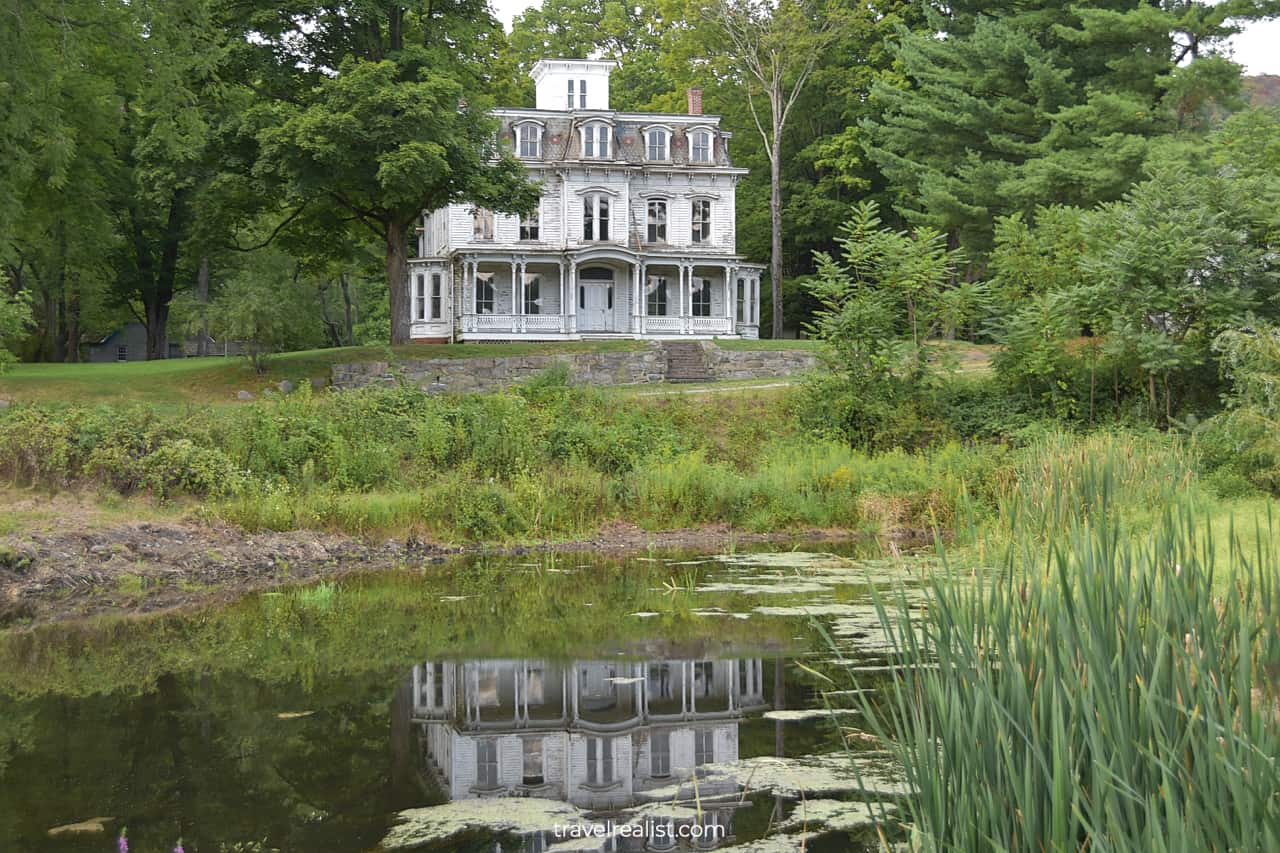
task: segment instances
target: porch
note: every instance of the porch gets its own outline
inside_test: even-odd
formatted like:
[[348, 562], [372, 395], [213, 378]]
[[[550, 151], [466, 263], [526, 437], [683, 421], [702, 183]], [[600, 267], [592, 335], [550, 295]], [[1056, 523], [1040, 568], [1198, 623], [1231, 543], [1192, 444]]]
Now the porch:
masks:
[[677, 338], [755, 337], [758, 327], [760, 268], [730, 263], [682, 259], [631, 259], [605, 254], [597, 257], [560, 259], [507, 259], [463, 258], [458, 326], [460, 340], [572, 340], [590, 337], [665, 339]]

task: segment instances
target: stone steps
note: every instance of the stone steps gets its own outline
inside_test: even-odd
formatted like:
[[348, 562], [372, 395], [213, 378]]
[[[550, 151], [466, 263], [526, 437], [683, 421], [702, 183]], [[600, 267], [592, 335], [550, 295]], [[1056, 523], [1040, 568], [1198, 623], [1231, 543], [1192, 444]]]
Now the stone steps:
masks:
[[676, 383], [708, 382], [715, 381], [716, 377], [707, 362], [706, 354], [700, 343], [693, 341], [668, 341], [663, 344], [667, 362], [666, 381]]

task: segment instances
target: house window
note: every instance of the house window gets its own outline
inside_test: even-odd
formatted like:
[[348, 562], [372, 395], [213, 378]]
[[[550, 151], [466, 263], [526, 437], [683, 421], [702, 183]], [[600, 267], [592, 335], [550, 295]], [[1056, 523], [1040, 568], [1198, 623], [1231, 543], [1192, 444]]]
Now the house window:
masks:
[[587, 753], [587, 785], [608, 785], [614, 782], [613, 742], [611, 738], [592, 737], [587, 739], [586, 745]]
[[568, 86], [567, 101], [567, 110], [573, 110], [575, 103], [575, 81], [570, 78], [567, 82]]
[[442, 277], [440, 273], [432, 273], [431, 301], [431, 320], [439, 320], [442, 316]]
[[610, 197], [602, 193], [594, 193], [584, 196], [583, 221], [583, 240], [588, 241], [605, 241], [609, 239]]
[[[711, 282], [708, 278], [694, 279], [695, 284], [692, 289], [691, 312], [693, 317], [711, 317]], [[707, 670], [705, 674], [708, 684], [711, 678], [710, 663], [698, 663], [698, 667], [706, 666]], [[700, 677], [704, 674], [701, 670], [696, 670], [696, 675]]]
[[714, 763], [714, 729], [702, 729], [694, 731], [695, 739], [695, 763], [699, 766]]
[[544, 779], [543, 738], [538, 738], [526, 738], [522, 741], [523, 749], [523, 766], [522, 781], [524, 785], [543, 785]]
[[540, 158], [540, 134], [541, 128], [535, 124], [527, 123], [519, 126], [518, 130], [519, 146], [519, 156], [523, 158]]
[[124, 362], [128, 360], [128, 349], [127, 345], [119, 345], [116, 350], [116, 362]]
[[583, 157], [609, 158], [610, 152], [611, 128], [606, 124], [602, 123], [585, 124], [582, 132], [583, 136]]
[[650, 777], [665, 777], [670, 775], [671, 769], [670, 736], [669, 731], [653, 732], [650, 742]]
[[415, 321], [421, 321], [426, 319], [426, 279], [424, 275], [418, 274], [415, 278], [414, 301], [414, 306], [413, 317]]
[[648, 202], [647, 233], [647, 240], [651, 243], [665, 243], [667, 239], [667, 201], [655, 200]]
[[737, 278], [736, 308], [736, 317], [738, 322], [744, 322], [745, 281], [743, 278]]
[[[714, 677], [714, 664], [710, 661], [699, 661], [694, 664], [694, 673], [695, 687], [702, 696], [710, 696], [713, 687]], [[698, 294], [700, 291], [695, 290], [693, 299], [694, 311], [694, 316], [710, 316], [710, 280], [702, 279], [702, 292], [707, 293], [708, 297], [706, 301], [707, 313], [701, 315], [698, 310], [699, 300]]]
[[711, 133], [702, 129], [692, 134], [691, 145], [691, 157], [693, 162], [702, 163], [708, 163], [711, 159]]
[[433, 707], [438, 708], [443, 708], [445, 688], [444, 679], [444, 664], [440, 662], [432, 663], [433, 697]]
[[668, 161], [668, 151], [669, 133], [664, 129], [655, 128], [647, 132], [647, 159], [651, 161]]
[[579, 107], [585, 109], [587, 105], [586, 98], [587, 100], [587, 81], [583, 79], [579, 81]]
[[476, 273], [475, 288], [475, 314], [494, 314], [495, 291], [494, 286], [494, 273], [488, 272], [486, 273]]
[[540, 210], [536, 209], [526, 215], [521, 217], [519, 225], [519, 239], [522, 241], [536, 241], [539, 239], [540, 227]]
[[497, 741], [492, 739], [477, 740], [476, 747], [476, 787], [481, 788], [497, 788], [498, 781]]
[[[648, 281], [647, 292], [647, 315], [652, 316], [666, 316], [668, 311], [667, 281], [665, 277], [657, 276], [651, 276]], [[669, 667], [665, 664], [650, 667], [651, 691], [655, 686], [654, 682], [657, 678], [656, 687], [658, 692], [654, 694], [665, 698], [670, 698], [670, 682]]]
[[473, 210], [473, 240], [481, 240], [490, 241], [494, 239], [494, 215], [492, 211], [482, 208], [477, 208]]
[[533, 315], [540, 314], [540, 275], [526, 273], [524, 276], [524, 306], [523, 313]]
[[703, 199], [695, 199], [692, 203], [691, 215], [692, 227], [692, 242], [697, 243], [705, 243], [710, 242], [711, 232], [711, 201]]

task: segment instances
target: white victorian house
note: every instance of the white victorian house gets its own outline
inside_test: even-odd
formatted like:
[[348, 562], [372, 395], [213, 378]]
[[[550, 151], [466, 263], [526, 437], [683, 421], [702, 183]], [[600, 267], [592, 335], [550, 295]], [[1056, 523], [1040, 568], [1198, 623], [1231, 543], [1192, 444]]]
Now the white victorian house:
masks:
[[745, 170], [731, 165], [728, 133], [719, 128], [719, 117], [701, 114], [701, 90], [689, 90], [688, 114], [625, 113], [609, 108], [609, 77], [614, 61], [558, 60], [538, 61], [531, 73], [536, 85], [535, 109], [496, 109], [501, 137], [544, 188], [538, 209], [525, 217], [502, 215], [462, 202], [424, 214], [416, 257], [410, 261], [412, 339], [421, 341], [568, 340], [596, 337], [653, 338], [758, 337], [761, 265], [747, 263], [735, 250], [735, 187]]

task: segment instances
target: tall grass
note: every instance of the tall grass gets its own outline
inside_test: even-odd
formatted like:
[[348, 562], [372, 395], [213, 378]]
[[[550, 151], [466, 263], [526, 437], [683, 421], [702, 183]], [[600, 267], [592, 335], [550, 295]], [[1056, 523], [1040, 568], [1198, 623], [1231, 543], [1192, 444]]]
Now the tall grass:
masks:
[[[1280, 558], [1269, 524], [1248, 550], [1205, 534], [1192, 510], [1172, 507], [1139, 536], [1126, 531], [1110, 509], [1127, 476], [1124, 459], [1105, 458], [1069, 472], [1046, 468], [1042, 506], [1072, 521], [1045, 547], [1036, 514], [1019, 516], [1004, 568], [963, 580], [943, 571], [932, 580], [930, 602], [913, 626], [904, 600], [876, 600], [881, 622], [891, 636], [902, 674], [863, 707], [872, 728], [895, 751], [914, 789], [904, 808], [922, 850], [1121, 850], [1189, 851], [1280, 850], [1280, 611], [1276, 582]], [[1225, 570], [1233, 580], [1224, 587], [1214, 577]]]

